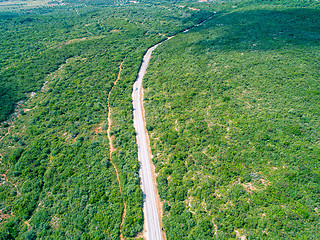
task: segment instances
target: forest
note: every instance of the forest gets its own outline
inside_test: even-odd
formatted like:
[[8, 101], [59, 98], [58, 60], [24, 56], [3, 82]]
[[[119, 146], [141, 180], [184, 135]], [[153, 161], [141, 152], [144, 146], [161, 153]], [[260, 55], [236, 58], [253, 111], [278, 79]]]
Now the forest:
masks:
[[[119, 239], [120, 232], [125, 239], [136, 237], [143, 229], [142, 194], [140, 187], [139, 169], [132, 117], [131, 91], [144, 53], [147, 48], [172, 35], [203, 20], [210, 14], [207, 10], [197, 11], [165, 3], [161, 5], [146, 4], [118, 6], [79, 6], [72, 2], [66, 6], [45, 7], [0, 13], [1, 54], [0, 87], [0, 116], [1, 120], [0, 139], [0, 239]], [[108, 123], [108, 104], [111, 108], [111, 133], [115, 150], [110, 157], [110, 147], [107, 135]], [[117, 85], [113, 85], [118, 76], [120, 64], [122, 69]], [[116, 168], [119, 174], [119, 183], [116, 174]]]
[[[0, 1], [0, 110], [0, 239], [121, 239], [139, 239], [143, 228], [142, 193], [140, 186], [139, 167], [133, 122], [131, 92], [144, 54], [148, 48], [174, 35], [172, 39], [164, 42], [154, 51], [144, 81], [144, 102], [147, 126], [157, 178], [157, 185], [163, 206], [163, 224], [167, 239], [320, 239], [320, 174], [319, 170], [320, 142], [319, 112], [320, 92], [319, 78], [320, 60], [320, 3], [314, 0], [218, 0], [200, 3], [196, 1], [176, 1], [76, 0], [54, 1]], [[107, 135], [109, 106], [111, 110], [111, 139], [115, 150], [111, 151]], [[205, 20], [203, 24], [186, 32], [182, 31]]]
[[319, 114], [320, 110], [320, 57], [320, 30], [319, 26], [320, 8], [318, 1], [237, 1], [216, 5], [217, 14], [199, 27], [181, 34], [159, 46], [153, 54], [144, 83], [147, 128], [150, 136], [154, 164], [156, 168], [158, 188], [164, 208], [164, 227], [168, 239], [320, 239], [320, 226], [319, 203], [320, 197], [320, 174], [319, 170], [320, 142]]

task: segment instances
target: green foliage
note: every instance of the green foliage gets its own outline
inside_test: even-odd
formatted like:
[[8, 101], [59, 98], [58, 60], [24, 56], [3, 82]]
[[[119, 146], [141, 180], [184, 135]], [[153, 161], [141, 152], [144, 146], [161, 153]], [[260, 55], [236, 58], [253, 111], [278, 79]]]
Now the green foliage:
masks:
[[289, 1], [222, 1], [213, 6], [221, 10], [209, 21], [160, 45], [153, 54], [145, 80], [145, 99], [147, 127], [150, 135], [156, 170], [159, 174], [157, 179], [160, 196], [164, 202], [164, 226], [168, 239], [232, 239], [244, 235], [249, 239], [319, 238], [319, 158], [320, 151], [318, 141], [320, 130], [318, 122], [319, 114], [319, 46], [320, 34], [318, 24], [320, 13], [315, 1]]
[[[122, 230], [124, 237], [135, 237], [143, 228], [142, 195], [138, 172], [139, 168], [132, 117], [131, 90], [144, 53], [148, 47], [204, 18], [209, 12], [195, 13], [189, 9], [172, 6], [170, 10], [156, 5], [146, 4], [118, 7], [78, 6], [72, 9], [69, 1], [67, 5], [6, 14], [0, 13], [1, 50], [0, 61], [0, 121], [8, 120], [1, 125], [0, 134], [1, 172], [0, 197], [1, 220], [0, 225], [0, 239], [118, 239], [124, 209], [123, 201], [127, 208]], [[119, 173], [121, 193], [119, 187], [115, 171], [111, 163], [107, 133], [108, 124], [108, 96], [111, 90], [109, 102], [111, 107], [112, 133], [116, 150], [111, 157]], [[115, 86], [114, 82], [118, 76], [119, 66], [124, 59], [121, 77]]]
[[[109, 8], [105, 11], [83, 7], [73, 11], [67, 8], [60, 8], [47, 14], [44, 10], [38, 10], [26, 16], [22, 14], [10, 15], [0, 14], [0, 34], [5, 37], [0, 39], [0, 76], [1, 80], [0, 87], [0, 121], [8, 120], [9, 115], [13, 112], [17, 102], [21, 100], [26, 100], [26, 94], [35, 91], [39, 91], [44, 82], [45, 76], [57, 70], [67, 59], [81, 55], [93, 56], [99, 48], [93, 51], [89, 46], [94, 46], [108, 39], [108, 44], [116, 43], [124, 33], [129, 38], [125, 45], [130, 45], [135, 40], [142, 37], [148, 39], [152, 38], [161, 40], [165, 35], [169, 36], [204, 18], [208, 12], [195, 13], [186, 8], [172, 7], [170, 11], [152, 5], [130, 6], [123, 8]], [[154, 19], [161, 19], [161, 21], [154, 21]]]
[[[20, 133], [20, 137], [27, 144], [22, 148], [15, 148], [20, 143], [13, 141], [8, 143], [16, 150], [12, 153], [11, 162], [5, 162], [4, 170], [10, 167], [6, 177], [16, 184], [19, 193], [9, 197], [1, 196], [1, 204], [11, 211], [18, 220], [18, 224], [14, 226], [19, 230], [15, 237], [11, 232], [7, 237], [32, 239], [51, 236], [53, 238], [72, 238], [80, 234], [84, 236], [108, 236], [114, 240], [118, 237], [122, 211], [122, 204], [114, 170], [108, 163], [108, 143], [106, 134], [95, 134], [93, 127], [106, 117], [107, 111], [102, 109], [88, 108], [88, 104], [105, 101], [104, 92], [110, 91], [110, 84], [117, 72], [118, 63], [113, 64], [108, 60], [102, 58], [100, 64], [108, 64], [111, 68], [109, 73], [98, 72], [102, 80], [98, 82], [94, 81], [96, 75], [80, 74], [96, 67], [97, 62], [74, 59], [70, 59], [66, 65], [49, 77], [47, 87], [53, 91], [39, 92], [28, 104], [32, 105], [37, 104], [34, 109], [17, 119], [15, 131]], [[1, 192], [8, 188], [15, 189], [13, 185], [8, 182], [2, 186]], [[74, 81], [81, 76], [82, 85], [75, 85]], [[7, 225], [1, 224], [1, 232], [8, 232], [3, 229]], [[26, 220], [31, 227], [26, 228]], [[69, 92], [74, 92], [71, 96]]]

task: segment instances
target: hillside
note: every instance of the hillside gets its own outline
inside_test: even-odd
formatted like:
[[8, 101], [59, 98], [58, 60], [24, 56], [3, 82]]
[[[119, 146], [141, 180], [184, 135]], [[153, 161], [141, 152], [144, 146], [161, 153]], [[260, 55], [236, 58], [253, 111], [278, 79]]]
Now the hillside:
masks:
[[217, 0], [200, 3], [196, 1], [116, 1], [88, 0], [40, 1], [0, 1], [0, 128], [0, 239], [143, 239], [144, 214], [143, 209], [144, 196], [141, 187], [135, 130], [133, 124], [132, 89], [145, 53], [150, 47], [162, 42], [153, 52], [143, 81], [146, 122], [157, 179], [157, 185], [163, 209], [162, 223], [167, 239], [318, 239], [320, 230], [319, 114], [320, 110], [320, 45], [320, 3], [316, 0]]
[[319, 230], [319, 158], [320, 150], [319, 139], [320, 129], [318, 124], [320, 108], [319, 68], [320, 36], [319, 26], [320, 8], [316, 2], [292, 1], [240, 1], [217, 6], [217, 14], [209, 21], [187, 33], [181, 34], [162, 45], [155, 51], [145, 81], [145, 99], [147, 122], [156, 169], [159, 193], [164, 203], [164, 225], [168, 239], [286, 239], [320, 239]]
[[[131, 5], [120, 7], [79, 7], [73, 10], [70, 6], [45, 9], [37, 9], [13, 13], [1, 13], [1, 54], [0, 87], [1, 91], [0, 170], [1, 177], [0, 192], [0, 239], [119, 239], [120, 233], [125, 237], [135, 237], [143, 228], [142, 197], [134, 129], [132, 123], [132, 113], [131, 90], [144, 53], [148, 47], [177, 32], [200, 21], [209, 14], [205, 12], [198, 12], [176, 6], [156, 6], [149, 4]], [[115, 148], [110, 158], [110, 146], [107, 133], [108, 125], [108, 106], [110, 107], [111, 123], [110, 134]], [[118, 84], [113, 85], [118, 77]]]

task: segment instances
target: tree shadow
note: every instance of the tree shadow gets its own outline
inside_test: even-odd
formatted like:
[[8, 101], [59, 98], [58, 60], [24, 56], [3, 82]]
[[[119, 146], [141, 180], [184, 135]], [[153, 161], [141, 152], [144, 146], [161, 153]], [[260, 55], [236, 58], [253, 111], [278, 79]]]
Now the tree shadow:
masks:
[[298, 9], [278, 10], [251, 10], [234, 12], [227, 14], [222, 13], [218, 14], [200, 28], [193, 31], [208, 31], [208, 35], [206, 39], [195, 42], [193, 44], [204, 47], [204, 46], [225, 51], [230, 51], [239, 50], [243, 51], [268, 50], [275, 50], [285, 48], [289, 45], [306, 46], [319, 46], [320, 38], [320, 29], [319, 24], [320, 14], [320, 10], [314, 9]]

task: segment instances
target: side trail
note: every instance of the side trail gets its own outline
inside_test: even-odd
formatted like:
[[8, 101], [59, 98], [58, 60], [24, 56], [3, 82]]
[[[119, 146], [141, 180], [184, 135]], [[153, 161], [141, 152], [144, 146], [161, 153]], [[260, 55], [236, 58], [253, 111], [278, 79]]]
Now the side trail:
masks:
[[120, 227], [120, 239], [123, 240], [124, 240], [122, 233], [122, 228], [123, 224], [126, 214], [126, 206], [122, 196], [122, 192], [119, 175], [118, 171], [113, 161], [112, 160], [112, 153], [116, 150], [114, 146], [112, 141], [113, 139], [110, 132], [112, 124], [111, 117], [111, 109], [109, 101], [111, 93], [113, 88], [117, 83], [120, 78], [121, 73], [122, 69], [122, 64], [123, 64], [125, 60], [124, 58], [119, 67], [119, 70], [117, 78], [113, 84], [113, 86], [111, 90], [110, 90], [107, 98], [108, 116], [108, 125], [107, 134], [109, 142], [110, 154], [109, 152], [110, 158], [110, 162], [112, 163], [113, 167], [115, 170], [118, 183], [120, 191], [120, 194], [124, 208], [122, 215]]
[[[144, 56], [137, 78], [133, 86], [132, 98], [133, 104], [133, 120], [136, 133], [136, 138], [138, 149], [138, 157], [140, 164], [140, 174], [142, 185], [142, 190], [144, 194], [144, 202], [143, 206], [144, 212], [144, 222], [143, 238], [147, 238], [149, 240], [166, 240], [166, 236], [162, 224], [162, 206], [159, 195], [156, 182], [156, 176], [154, 166], [152, 160], [152, 156], [149, 139], [148, 132], [147, 133], [143, 101], [143, 91], [142, 82], [145, 74], [153, 51], [162, 43], [169, 40], [175, 36], [174, 35], [148, 49]], [[122, 66], [124, 59], [119, 67], [119, 72], [116, 80], [108, 95], [107, 101], [108, 111], [108, 126], [107, 135], [109, 140], [110, 150], [110, 160], [115, 170], [120, 191], [120, 193], [124, 208], [120, 226], [120, 239], [124, 240], [122, 232], [122, 228], [126, 213], [126, 207], [122, 192], [118, 171], [111, 158], [113, 152], [116, 150], [113, 145], [110, 130], [112, 125], [111, 116], [111, 110], [109, 100], [113, 87], [116, 85], [120, 77]], [[201, 25], [213, 17], [211, 16], [207, 19], [187, 29], [179, 33], [185, 33], [192, 29]]]

